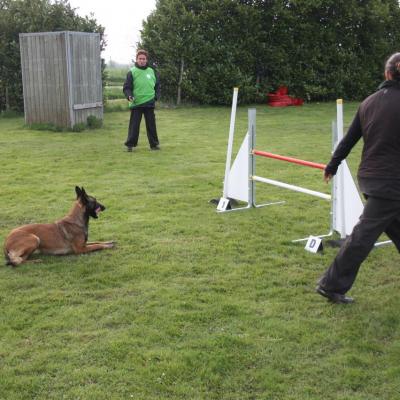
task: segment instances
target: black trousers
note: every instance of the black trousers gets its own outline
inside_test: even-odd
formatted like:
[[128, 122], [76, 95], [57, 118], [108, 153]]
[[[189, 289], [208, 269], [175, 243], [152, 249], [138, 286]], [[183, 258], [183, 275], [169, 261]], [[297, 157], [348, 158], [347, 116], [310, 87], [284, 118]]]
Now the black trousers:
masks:
[[392, 200], [366, 196], [367, 200], [362, 214], [359, 221], [355, 226], [350, 236], [348, 236], [341, 247], [339, 252], [330, 266], [321, 278], [319, 284], [326, 290], [342, 294], [345, 294], [352, 286], [355, 280], [361, 264], [365, 259], [373, 248], [380, 235], [385, 232], [396, 246], [400, 253], [400, 200]]
[[147, 135], [150, 147], [152, 148], [158, 146], [159, 142], [157, 134], [156, 124], [155, 119], [154, 108], [139, 107], [131, 110], [130, 120], [129, 125], [128, 132], [128, 136], [125, 145], [128, 147], [136, 147], [138, 143], [140, 126], [143, 114], [145, 119]]

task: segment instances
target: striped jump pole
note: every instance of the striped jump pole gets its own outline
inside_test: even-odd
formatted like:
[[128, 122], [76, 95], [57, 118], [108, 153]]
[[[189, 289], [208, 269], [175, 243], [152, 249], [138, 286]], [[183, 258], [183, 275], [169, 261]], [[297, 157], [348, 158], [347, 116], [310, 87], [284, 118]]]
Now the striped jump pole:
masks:
[[255, 150], [252, 151], [253, 155], [263, 156], [263, 157], [280, 160], [288, 162], [310, 167], [324, 170], [326, 166], [325, 164], [322, 164], [303, 160], [285, 156], [280, 155], [263, 151]]

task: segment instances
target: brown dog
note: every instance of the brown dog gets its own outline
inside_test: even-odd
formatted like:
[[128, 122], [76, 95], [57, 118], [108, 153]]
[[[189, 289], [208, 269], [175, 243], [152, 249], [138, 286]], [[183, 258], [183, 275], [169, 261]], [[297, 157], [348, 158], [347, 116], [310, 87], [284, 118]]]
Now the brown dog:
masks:
[[87, 195], [84, 188], [75, 187], [77, 199], [69, 213], [65, 217], [60, 220], [50, 224], [31, 224], [22, 226], [12, 230], [5, 240], [4, 247], [4, 252], [6, 259], [6, 264], [16, 266], [26, 261], [31, 254], [36, 251], [46, 254], [58, 255], [71, 254], [71, 253], [78, 254], [115, 247], [113, 242], [87, 242], [88, 238], [88, 233], [89, 217], [98, 218], [98, 214], [106, 208], [93, 197]]

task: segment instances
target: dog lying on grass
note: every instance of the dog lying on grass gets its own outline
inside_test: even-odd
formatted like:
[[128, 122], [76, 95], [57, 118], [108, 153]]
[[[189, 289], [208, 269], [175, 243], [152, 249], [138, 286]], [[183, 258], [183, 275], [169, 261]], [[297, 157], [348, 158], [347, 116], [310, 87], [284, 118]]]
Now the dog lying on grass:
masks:
[[6, 265], [16, 266], [26, 261], [33, 252], [38, 251], [44, 254], [58, 255], [73, 254], [80, 254], [114, 247], [114, 242], [87, 242], [88, 238], [88, 233], [89, 217], [97, 219], [100, 212], [105, 210], [105, 207], [94, 198], [86, 193], [84, 188], [75, 187], [77, 199], [69, 213], [63, 218], [55, 223], [45, 224], [34, 224], [24, 225], [11, 231], [5, 240], [4, 247], [4, 252], [6, 260]]

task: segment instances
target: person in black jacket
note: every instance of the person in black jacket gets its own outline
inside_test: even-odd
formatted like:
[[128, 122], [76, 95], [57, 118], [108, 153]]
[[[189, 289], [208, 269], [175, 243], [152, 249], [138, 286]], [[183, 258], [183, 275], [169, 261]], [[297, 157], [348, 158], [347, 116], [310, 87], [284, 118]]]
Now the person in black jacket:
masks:
[[400, 251], [400, 53], [396, 53], [389, 57], [385, 65], [385, 80], [379, 87], [377, 91], [362, 102], [349, 129], [347, 134], [338, 145], [324, 171], [324, 178], [327, 183], [335, 175], [342, 160], [346, 158], [359, 139], [363, 138], [364, 144], [357, 176], [360, 189], [366, 199], [364, 210], [350, 236], [347, 237], [333, 262], [320, 279], [316, 291], [321, 295], [336, 303], [352, 303], [353, 299], [345, 295], [351, 288], [356, 278], [360, 266], [374, 246], [380, 235], [385, 232]]
[[159, 143], [156, 126], [154, 110], [155, 106], [155, 101], [159, 98], [160, 88], [158, 75], [153, 67], [148, 66], [148, 53], [144, 50], [138, 50], [136, 56], [136, 61], [134, 67], [128, 72], [123, 87], [123, 91], [128, 101], [131, 112], [127, 139], [125, 143], [129, 152], [131, 152], [133, 147], [137, 146], [139, 135], [140, 125], [143, 114], [145, 118], [147, 135], [151, 150], [159, 150]]

